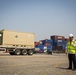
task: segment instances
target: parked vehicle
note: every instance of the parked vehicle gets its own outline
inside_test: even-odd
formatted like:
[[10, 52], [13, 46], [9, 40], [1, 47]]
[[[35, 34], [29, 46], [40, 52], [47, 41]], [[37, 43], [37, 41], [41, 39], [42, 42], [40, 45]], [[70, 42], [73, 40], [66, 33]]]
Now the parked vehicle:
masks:
[[10, 55], [28, 55], [26, 54], [30, 55], [33, 55], [34, 51], [34, 35], [36, 34], [32, 33], [20, 32], [18, 32], [7, 30], [1, 30], [0, 33], [0, 49], [1, 49], [5, 48], [7, 52], [9, 52]]
[[35, 45], [35, 53], [45, 53], [52, 54], [52, 41], [47, 39], [43, 40], [40, 40], [40, 44]]

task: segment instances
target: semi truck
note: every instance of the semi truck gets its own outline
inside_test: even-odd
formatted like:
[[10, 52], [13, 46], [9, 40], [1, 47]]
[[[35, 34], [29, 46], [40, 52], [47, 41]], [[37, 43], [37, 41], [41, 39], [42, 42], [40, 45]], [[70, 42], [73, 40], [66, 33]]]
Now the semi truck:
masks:
[[8, 30], [2, 29], [4, 30], [0, 30], [0, 50], [3, 49], [5, 49], [7, 53], [8, 51], [10, 55], [28, 55], [26, 54], [30, 55], [33, 55], [34, 51], [34, 38], [35, 34], [33, 33], [24, 32], [20, 32]]
[[[49, 39], [44, 39], [46, 40], [40, 40], [40, 43], [36, 44], [35, 47], [35, 53], [45, 53], [52, 54], [52, 45], [53, 41]], [[35, 41], [35, 43], [36, 43], [36, 42]]]

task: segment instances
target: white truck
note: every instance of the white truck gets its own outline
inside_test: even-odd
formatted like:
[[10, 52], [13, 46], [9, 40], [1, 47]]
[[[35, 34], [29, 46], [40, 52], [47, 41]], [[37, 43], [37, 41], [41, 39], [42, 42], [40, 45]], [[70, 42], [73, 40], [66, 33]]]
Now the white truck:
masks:
[[30, 55], [33, 55], [34, 49], [34, 38], [35, 34], [33, 33], [22, 32], [18, 32], [7, 30], [3, 30], [5, 29], [1, 30], [0, 31], [0, 50], [3, 49], [4, 49], [8, 52], [9, 52], [10, 55], [28, 55], [26, 54]]

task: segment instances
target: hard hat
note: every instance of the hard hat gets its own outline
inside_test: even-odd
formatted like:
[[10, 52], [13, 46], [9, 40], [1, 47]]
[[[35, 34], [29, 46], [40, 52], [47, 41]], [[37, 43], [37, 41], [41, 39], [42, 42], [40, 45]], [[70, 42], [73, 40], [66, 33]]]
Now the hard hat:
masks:
[[73, 34], [69, 34], [69, 37], [73, 37]]

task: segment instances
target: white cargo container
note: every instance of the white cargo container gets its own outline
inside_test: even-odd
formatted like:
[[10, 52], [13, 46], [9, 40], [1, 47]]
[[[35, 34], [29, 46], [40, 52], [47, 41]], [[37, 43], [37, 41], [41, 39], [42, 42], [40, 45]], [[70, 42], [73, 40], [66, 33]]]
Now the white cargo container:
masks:
[[18, 55], [22, 54], [23, 55], [28, 55], [26, 54], [32, 55], [34, 51], [34, 33], [18, 32], [7, 30], [1, 30], [0, 33], [0, 48], [5, 48], [7, 52], [8, 51], [12, 56], [13, 54]]

